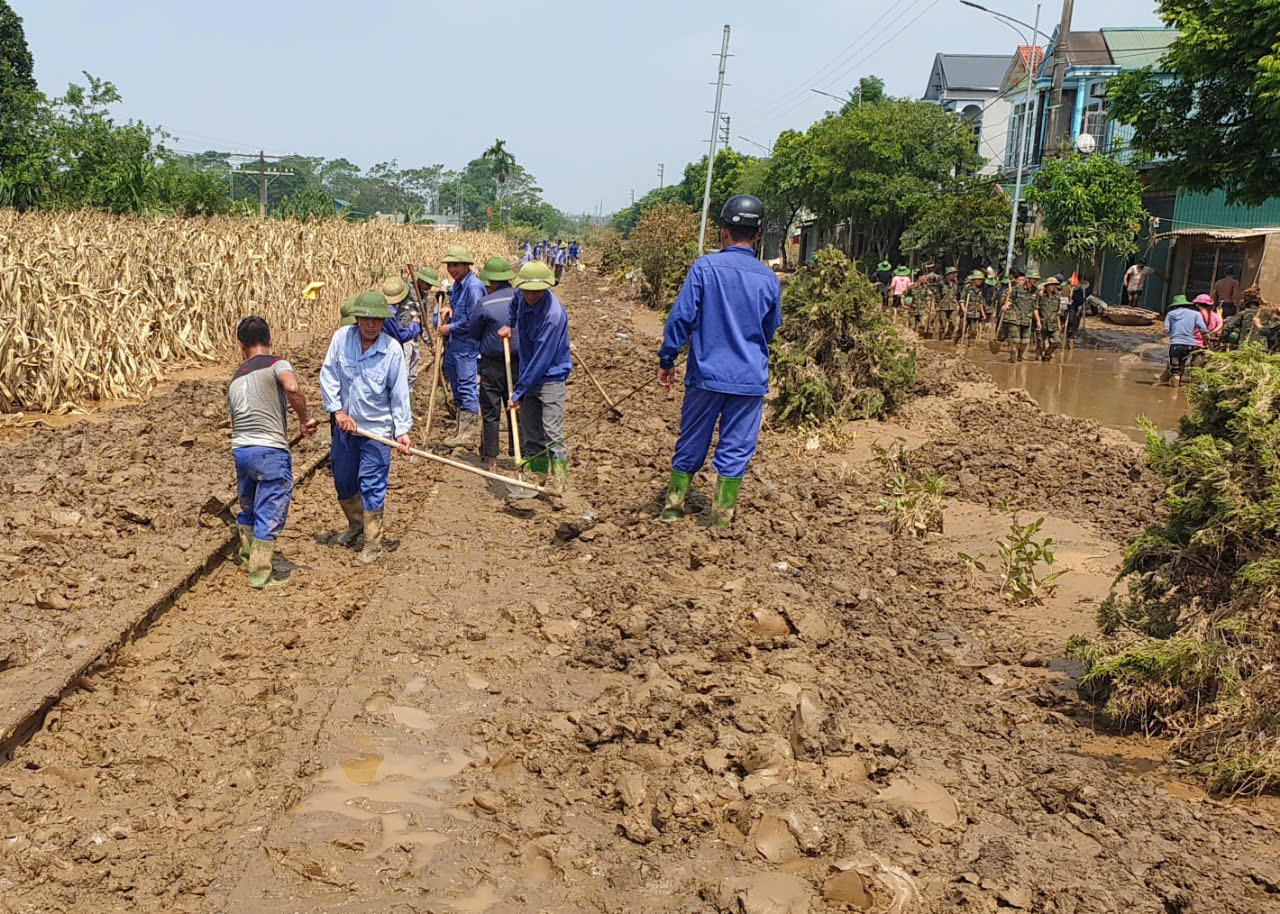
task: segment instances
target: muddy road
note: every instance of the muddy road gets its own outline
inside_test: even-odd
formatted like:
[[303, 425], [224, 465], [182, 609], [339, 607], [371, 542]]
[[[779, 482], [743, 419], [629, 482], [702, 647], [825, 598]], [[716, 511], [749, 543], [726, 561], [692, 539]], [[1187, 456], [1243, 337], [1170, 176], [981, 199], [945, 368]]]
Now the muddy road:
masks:
[[[967, 360], [925, 352], [922, 395], [890, 423], [858, 423], [811, 449], [797, 437], [766, 433], [731, 532], [654, 522], [678, 421], [679, 393], [651, 390], [625, 403], [623, 421], [594, 424], [570, 441], [572, 499], [511, 509], [484, 480], [396, 459], [386, 513], [393, 550], [371, 569], [327, 541], [342, 519], [324, 466], [301, 487], [275, 562], [288, 588], [254, 593], [228, 561], [178, 587], [228, 535], [209, 498], [227, 494], [231, 481], [221, 382], [199, 379], [103, 422], [37, 431], [0, 447], [0, 557], [8, 574], [0, 651], [0, 709], [19, 707], [54, 671], [70, 669], [103, 635], [173, 590], [172, 603], [141, 636], [85, 672], [0, 772], [0, 910], [15, 912], [740, 912], [778, 914], [843, 910], [1101, 912], [1266, 912], [1280, 909], [1280, 815], [1267, 802], [1212, 800], [1153, 743], [1102, 731], [1074, 694], [1061, 653], [1066, 635], [1089, 630], [1124, 541], [1155, 516], [1157, 489], [1130, 440], [1092, 423], [1045, 414], [1028, 396], [1003, 392]], [[573, 276], [561, 290], [579, 347], [616, 396], [651, 376], [654, 322], [599, 278]], [[990, 556], [1012, 517], [1044, 517], [1069, 572], [1045, 607], [1011, 608], [957, 553]], [[951, 479], [944, 532], [917, 543], [893, 538], [875, 507], [884, 491], [875, 449], [901, 439], [916, 465]], [[581, 371], [569, 385], [570, 431], [604, 408]], [[321, 342], [287, 354], [313, 384]], [[700, 476], [691, 503], [705, 507], [711, 478]], [[324, 452], [319, 440], [299, 449], [299, 466]]]

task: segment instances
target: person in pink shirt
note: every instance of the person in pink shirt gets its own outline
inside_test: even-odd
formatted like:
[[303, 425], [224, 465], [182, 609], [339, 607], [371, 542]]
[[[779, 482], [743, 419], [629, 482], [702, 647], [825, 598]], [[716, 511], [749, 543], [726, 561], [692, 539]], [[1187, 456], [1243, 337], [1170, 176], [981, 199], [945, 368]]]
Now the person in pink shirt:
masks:
[[905, 266], [899, 266], [894, 272], [889, 288], [889, 293], [894, 308], [901, 308], [903, 304], [903, 297], [911, 287], [910, 269]]
[[1212, 296], [1207, 294], [1200, 294], [1193, 302], [1198, 308], [1207, 328], [1207, 334], [1197, 329], [1195, 330], [1196, 344], [1199, 348], [1207, 347], [1208, 337], [1216, 334], [1222, 327], [1224, 320], [1216, 307]]

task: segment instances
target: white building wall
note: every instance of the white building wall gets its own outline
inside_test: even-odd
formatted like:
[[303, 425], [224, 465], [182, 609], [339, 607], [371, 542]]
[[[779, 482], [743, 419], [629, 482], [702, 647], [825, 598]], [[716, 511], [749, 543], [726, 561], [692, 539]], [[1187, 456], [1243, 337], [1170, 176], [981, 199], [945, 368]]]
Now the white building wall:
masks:
[[1009, 118], [1012, 112], [1012, 101], [1006, 96], [997, 96], [989, 101], [983, 114], [978, 150], [979, 154], [984, 160], [984, 164], [979, 170], [979, 174], [994, 175], [1003, 170], [1007, 151]]

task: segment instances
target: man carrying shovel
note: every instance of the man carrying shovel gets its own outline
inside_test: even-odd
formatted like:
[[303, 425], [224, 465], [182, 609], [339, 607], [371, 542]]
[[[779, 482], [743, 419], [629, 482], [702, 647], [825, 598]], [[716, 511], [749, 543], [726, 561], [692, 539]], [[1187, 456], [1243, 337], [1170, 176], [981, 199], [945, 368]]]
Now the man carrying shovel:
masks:
[[720, 432], [713, 463], [718, 475], [712, 507], [711, 525], [728, 528], [733, 519], [741, 481], [757, 444], [769, 374], [769, 346], [781, 322], [781, 294], [779, 280], [772, 270], [754, 257], [754, 246], [764, 220], [763, 203], [752, 195], [736, 195], [727, 200], [721, 212], [720, 251], [700, 257], [692, 267], [665, 323], [663, 344], [659, 351], [658, 383], [668, 389], [675, 380], [675, 361], [687, 342], [689, 351], [680, 433], [672, 463], [673, 469], [660, 521], [673, 522], [683, 517], [685, 500], [694, 474], [703, 467], [717, 423]]
[[550, 289], [555, 284], [553, 271], [545, 264], [535, 262], [523, 266], [513, 284], [517, 291], [511, 301], [506, 325], [498, 331], [499, 339], [518, 340], [519, 372], [508, 406], [518, 417], [522, 451], [527, 467], [535, 474], [548, 474], [547, 486], [555, 495], [563, 495], [567, 484], [567, 451], [564, 440], [564, 418], [566, 383], [572, 369], [567, 312]]
[[318, 422], [309, 417], [306, 402], [290, 362], [271, 353], [271, 332], [266, 320], [255, 315], [242, 319], [236, 330], [244, 361], [237, 370], [228, 389], [227, 402], [232, 424], [232, 445], [240, 509], [237, 519], [241, 545], [239, 558], [247, 564], [249, 585], [259, 589], [267, 586], [271, 578], [273, 545], [285, 526], [294, 485], [287, 421], [288, 405], [297, 413], [304, 436], [314, 435]]
[[448, 339], [443, 367], [458, 408], [458, 422], [455, 434], [442, 443], [447, 447], [467, 447], [473, 445], [479, 426], [478, 346], [470, 334], [470, 324], [475, 310], [486, 294], [483, 282], [471, 271], [472, 257], [466, 248], [459, 246], [449, 247], [442, 261], [454, 283], [450, 298], [450, 312], [447, 321], [442, 321], [438, 329], [439, 334]]
[[338, 545], [350, 546], [363, 531], [365, 542], [359, 560], [363, 565], [375, 562], [382, 552], [383, 511], [389, 480], [391, 454], [388, 446], [356, 434], [357, 428], [396, 440], [402, 453], [409, 455], [412, 419], [403, 350], [396, 340], [382, 330], [392, 314], [383, 293], [372, 291], [360, 294], [351, 310], [356, 325], [339, 328], [332, 338], [320, 374], [324, 410], [333, 416], [335, 426], [331, 446], [331, 459], [335, 488], [349, 527], [335, 539]]
[[[480, 355], [479, 368], [482, 433], [481, 456], [487, 460], [490, 471], [496, 471], [500, 451], [499, 436], [504, 412], [510, 393], [507, 388], [506, 363], [503, 340], [498, 333], [507, 325], [515, 292], [511, 282], [517, 277], [506, 259], [497, 256], [487, 261], [478, 276], [486, 285], [488, 295], [480, 301], [470, 325], [471, 338], [478, 342]], [[513, 352], [512, 365], [512, 378], [518, 378], [518, 338], [509, 342]], [[514, 435], [512, 417], [509, 416], [508, 427]]]

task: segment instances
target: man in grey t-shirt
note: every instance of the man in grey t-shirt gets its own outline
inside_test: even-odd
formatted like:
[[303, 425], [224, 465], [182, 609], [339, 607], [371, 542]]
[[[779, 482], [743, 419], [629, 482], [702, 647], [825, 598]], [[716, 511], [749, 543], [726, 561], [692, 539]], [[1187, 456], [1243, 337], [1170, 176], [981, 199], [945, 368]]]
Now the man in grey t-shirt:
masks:
[[238, 498], [241, 508], [237, 520], [241, 540], [240, 559], [248, 564], [249, 582], [255, 588], [265, 587], [270, 580], [273, 544], [286, 523], [293, 487], [293, 478], [286, 409], [291, 405], [297, 414], [305, 437], [316, 433], [317, 421], [309, 418], [307, 406], [290, 362], [271, 353], [270, 329], [264, 318], [252, 316], [244, 318], [237, 327], [237, 336], [245, 360], [237, 370], [228, 389], [227, 403], [232, 422], [232, 446], [236, 470]]

